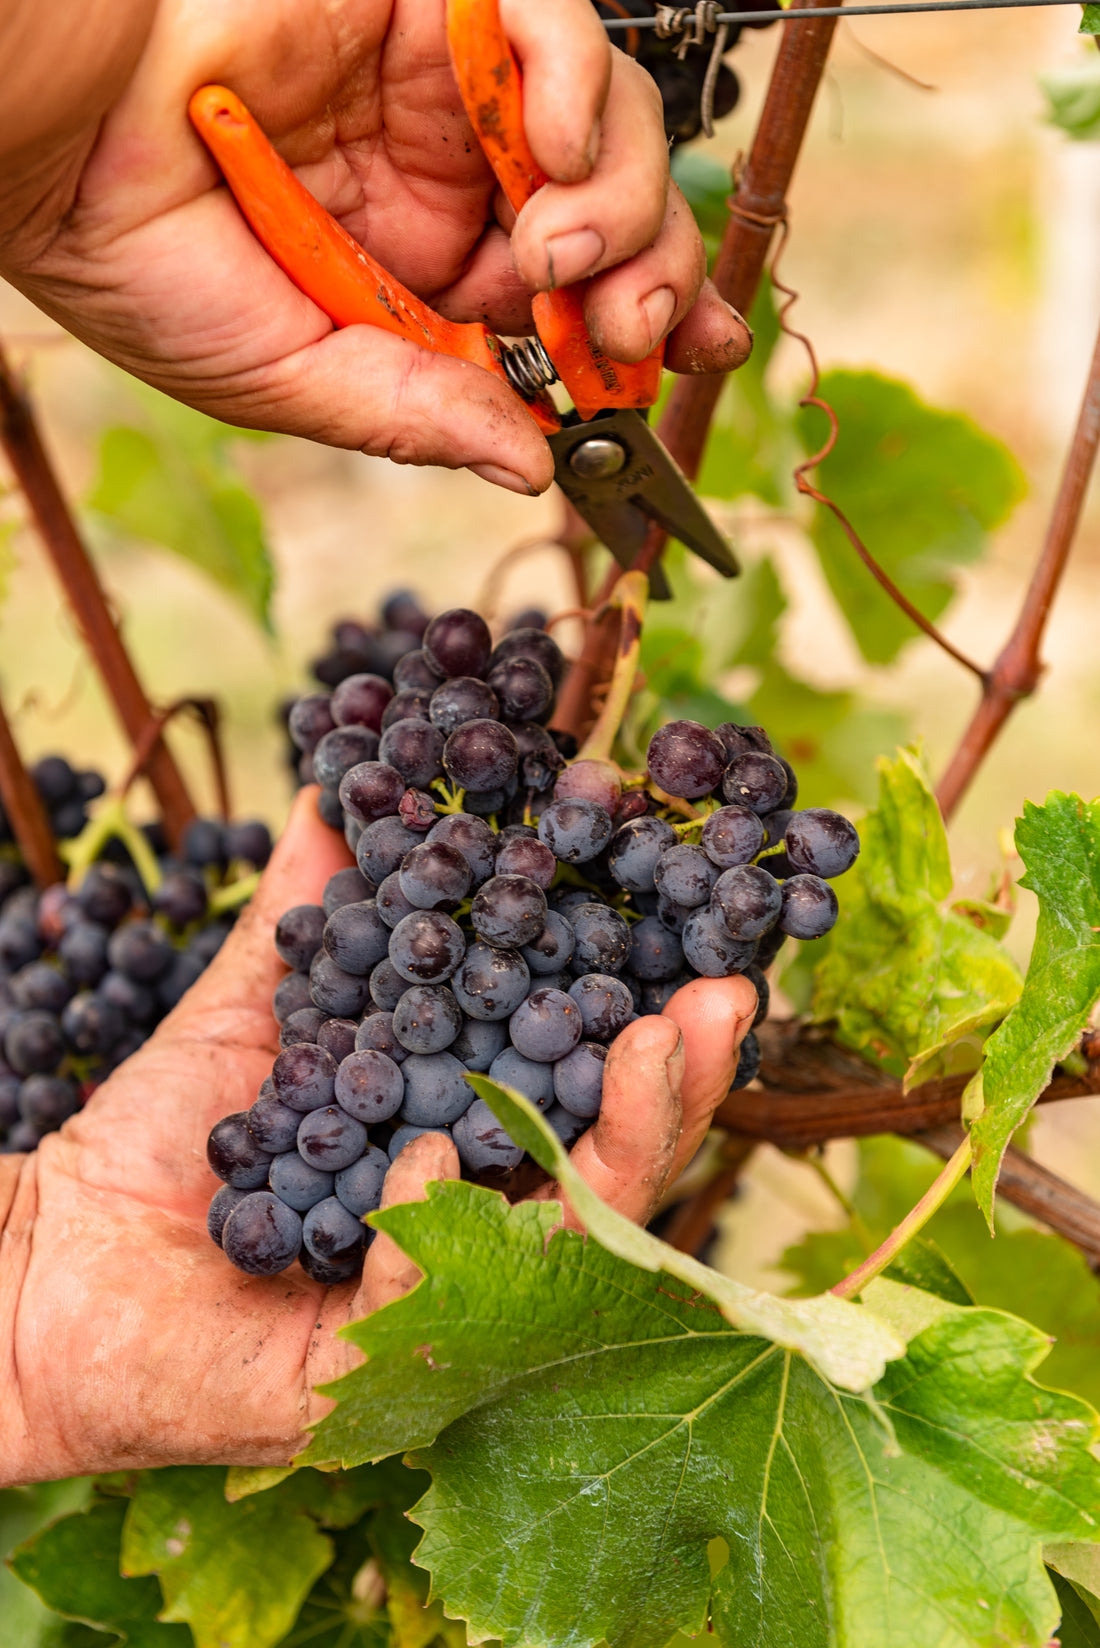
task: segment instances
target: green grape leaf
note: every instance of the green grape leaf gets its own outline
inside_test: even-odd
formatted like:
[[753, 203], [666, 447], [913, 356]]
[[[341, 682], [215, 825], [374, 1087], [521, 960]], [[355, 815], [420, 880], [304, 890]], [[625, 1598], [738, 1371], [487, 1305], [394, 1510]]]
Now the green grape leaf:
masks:
[[1085, 35], [1100, 35], [1100, 5], [1091, 1], [1082, 5], [1082, 17], [1078, 32]]
[[141, 427], [114, 426], [101, 437], [97, 475], [86, 503], [115, 532], [161, 545], [202, 571], [255, 618], [266, 633], [273, 634], [271, 604], [274, 587], [274, 570], [259, 506], [232, 463], [231, 444], [244, 433], [212, 420], [144, 386], [132, 387], [141, 407]]
[[745, 708], [749, 720], [765, 725], [777, 749], [796, 766], [799, 782], [798, 806], [823, 806], [874, 800], [874, 759], [895, 749], [906, 738], [906, 721], [891, 711], [874, 708], [847, 691], [822, 691], [792, 676], [774, 657], [764, 666], [758, 685]]
[[[933, 621], [945, 610], [956, 592], [956, 570], [977, 560], [985, 550], [988, 534], [1005, 520], [1025, 491], [1021, 471], [1008, 449], [966, 417], [928, 406], [908, 384], [870, 372], [835, 370], [823, 374], [818, 394], [833, 407], [840, 424], [836, 445], [814, 474], [816, 485], [842, 509], [871, 554], [916, 607]], [[866, 660], [872, 663], [889, 664], [919, 632], [863, 566], [831, 511], [817, 505], [811, 531], [827, 580]], [[821, 411], [810, 407], [800, 414], [799, 427], [807, 453], [819, 449], [828, 429]]]
[[1083, 1600], [1094, 1622], [1100, 1622], [1100, 1546], [1094, 1543], [1050, 1544], [1044, 1547], [1044, 1561], [1075, 1588], [1076, 1592]]
[[1039, 75], [1039, 83], [1047, 99], [1046, 119], [1076, 141], [1088, 141], [1100, 138], [1100, 54], [1093, 50], [1088, 55], [1071, 64], [1066, 64]]
[[310, 1591], [290, 1632], [279, 1642], [279, 1648], [395, 1648], [376, 1565], [367, 1546], [362, 1525], [334, 1535], [335, 1558]]
[[1100, 995], [1100, 801], [1086, 804], [1078, 797], [1053, 790], [1042, 806], [1027, 802], [1016, 828], [1016, 847], [1027, 869], [1019, 884], [1035, 893], [1039, 901], [1038, 925], [1022, 994], [1002, 1024], [987, 1041], [977, 1084], [984, 1108], [972, 1127], [973, 1155], [972, 1183], [979, 1205], [992, 1225], [996, 1181], [1005, 1147], [1049, 1080], [1054, 1064], [1073, 1049]]
[[163, 1619], [189, 1623], [198, 1648], [265, 1648], [280, 1641], [293, 1624], [311, 1587], [332, 1561], [333, 1545], [317, 1526], [344, 1527], [359, 1520], [366, 1508], [379, 1502], [380, 1480], [372, 1469], [343, 1476], [302, 1470], [266, 1490], [231, 1503], [226, 1497], [226, 1472], [212, 1467], [178, 1467], [145, 1472], [140, 1479], [129, 1508], [123, 1543], [123, 1568], [129, 1574], [157, 1574], [164, 1594]]
[[124, 1498], [99, 1501], [78, 1512], [62, 1518], [17, 1548], [10, 1561], [14, 1573], [37, 1593], [45, 1604], [59, 1614], [112, 1635], [130, 1648], [192, 1648], [191, 1635], [183, 1626], [160, 1622], [161, 1590], [154, 1578], [130, 1579], [120, 1575], [120, 1540], [128, 1507]]
[[719, 397], [697, 481], [701, 495], [729, 499], [751, 494], [774, 507], [780, 507], [790, 490], [790, 475], [798, 454], [790, 407], [773, 399], [767, 385], [768, 368], [780, 334], [777, 311], [770, 282], [763, 281], [748, 318], [754, 334], [753, 350], [747, 363], [728, 378]]
[[956, 1068], [974, 1068], [981, 1040], [1016, 1002], [1022, 985], [1017, 967], [999, 942], [950, 908], [951, 871], [945, 830], [933, 793], [915, 751], [901, 750], [894, 761], [879, 760], [880, 801], [861, 823], [861, 855], [842, 883], [840, 915], [816, 972], [812, 1016], [819, 1022], [834, 1021], [837, 1039], [913, 1085]]
[[388, 1507], [372, 1515], [367, 1530], [368, 1542], [386, 1586], [386, 1610], [392, 1633], [393, 1648], [424, 1648], [438, 1637], [458, 1636], [462, 1643], [465, 1639], [461, 1627], [445, 1618], [442, 1605], [438, 1599], [428, 1602], [429, 1580], [422, 1568], [413, 1566], [412, 1557], [419, 1538], [418, 1532], [405, 1515]]
[[1056, 1641], [1060, 1648], [1100, 1648], [1100, 1625], [1097, 1618], [1097, 1600], [1088, 1596], [1078, 1585], [1064, 1579], [1055, 1568], [1051, 1576], [1061, 1612]]
[[83, 1507], [91, 1497], [92, 1486], [90, 1478], [75, 1478], [30, 1486], [0, 1490], [0, 1648], [38, 1648], [57, 1626], [57, 1617], [6, 1563], [16, 1546], [27, 1541], [52, 1521]]

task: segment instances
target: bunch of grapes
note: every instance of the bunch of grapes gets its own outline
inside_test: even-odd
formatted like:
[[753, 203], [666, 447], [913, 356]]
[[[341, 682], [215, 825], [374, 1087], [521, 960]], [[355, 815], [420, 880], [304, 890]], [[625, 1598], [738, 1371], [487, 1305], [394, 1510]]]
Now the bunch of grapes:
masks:
[[[30, 767], [30, 776], [46, 810], [53, 836], [57, 839], [69, 839], [78, 836], [87, 821], [87, 804], [102, 795], [106, 786], [102, 775], [94, 770], [75, 770], [62, 755], [47, 755]], [[10, 823], [0, 805], [0, 847], [9, 846], [15, 839]]]
[[[767, 966], [788, 934], [807, 940], [827, 932], [838, 912], [830, 881], [855, 861], [859, 838], [846, 818], [823, 809], [795, 810], [796, 777], [760, 728], [673, 721], [650, 740], [647, 773], [629, 781], [611, 761], [576, 758], [572, 739], [547, 730], [565, 661], [551, 636], [533, 626], [507, 632], [496, 648], [480, 616], [462, 608], [436, 617], [395, 668], [393, 686], [370, 672], [347, 677], [332, 694], [303, 697], [290, 715], [290, 730], [321, 783], [320, 813], [344, 833], [357, 861], [328, 880], [320, 905], [298, 905], [283, 914], [274, 942], [289, 970], [274, 994], [281, 1050], [251, 1109], [220, 1120], [210, 1135], [207, 1158], [222, 1183], [211, 1204], [208, 1231], [234, 1264], [251, 1274], [274, 1274], [299, 1259], [308, 1276], [328, 1284], [356, 1275], [371, 1236], [362, 1219], [379, 1205], [388, 1168], [407, 1142], [429, 1130], [452, 1138], [466, 1175], [497, 1182], [519, 1165], [523, 1154], [465, 1080], [478, 1071], [527, 1095], [569, 1148], [599, 1113], [607, 1047], [639, 1015], [658, 1013], [691, 978], [746, 974], [759, 992], [758, 1022], [768, 1008]], [[761, 1054], [751, 1033], [741, 1050], [737, 1086], [754, 1078]]]
[[137, 1049], [214, 958], [235, 919], [234, 912], [213, 916], [209, 899], [231, 866], [262, 868], [273, 846], [266, 824], [251, 821], [229, 824], [199, 817], [189, 825], [179, 858], [168, 854], [158, 825], [146, 829], [163, 877], [150, 899], [124, 846], [112, 839], [73, 891], [60, 883], [42, 891], [30, 884], [16, 857], [0, 862], [0, 1152], [28, 1151], [71, 1116], [99, 1082]]

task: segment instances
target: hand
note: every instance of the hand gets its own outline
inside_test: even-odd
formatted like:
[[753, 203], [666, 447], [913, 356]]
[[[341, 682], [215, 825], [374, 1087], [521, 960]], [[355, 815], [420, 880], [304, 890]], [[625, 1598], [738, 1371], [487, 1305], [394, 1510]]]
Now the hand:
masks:
[[[524, 71], [526, 125], [536, 157], [552, 180], [513, 221], [464, 114], [447, 56], [441, 0], [86, 0], [105, 37], [118, 32], [112, 7], [130, 8], [138, 40], [120, 41], [91, 91], [70, 89], [50, 133], [29, 148], [13, 115], [0, 130], [0, 272], [91, 347], [168, 393], [230, 423], [279, 430], [405, 462], [470, 467], [485, 478], [524, 493], [545, 490], [552, 478], [551, 452], [517, 397], [488, 373], [367, 327], [334, 328], [257, 244], [185, 115], [189, 96], [203, 83], [222, 82], [236, 91], [321, 203], [400, 280], [453, 320], [483, 320], [505, 335], [531, 332], [530, 292], [596, 274], [586, 311], [593, 336], [614, 359], [639, 360], [670, 332], [669, 364], [680, 371], [715, 371], [742, 364], [750, 346], [746, 326], [706, 282], [703, 248], [690, 211], [670, 181], [659, 97], [651, 79], [608, 40], [588, 0], [503, 0], [503, 19]], [[53, 40], [39, 95], [28, 95], [25, 127], [37, 120], [59, 77], [75, 72]], [[12, 0], [34, 48], [53, 12]]]
[[[355, 1365], [360, 1353], [334, 1336], [337, 1329], [407, 1290], [419, 1275], [387, 1236], [379, 1235], [368, 1252], [362, 1281], [324, 1289], [295, 1268], [272, 1278], [250, 1278], [234, 1270], [206, 1234], [206, 1210], [217, 1183], [206, 1164], [205, 1138], [216, 1119], [250, 1105], [278, 1050], [270, 997], [282, 970], [273, 946], [274, 922], [292, 904], [318, 900], [327, 877], [349, 861], [343, 842], [317, 819], [314, 789], [302, 792], [256, 897], [209, 969], [147, 1043], [97, 1090], [86, 1107], [28, 1157], [0, 1158], [0, 1212], [11, 1202], [0, 1240], [0, 1474], [16, 1482], [174, 1463], [286, 1463], [331, 1404], [312, 1389]], [[602, 1114], [574, 1148], [574, 1158], [599, 1195], [635, 1219], [649, 1218], [667, 1181], [695, 1152], [736, 1070], [737, 1049], [750, 1025], [756, 1000], [750, 983], [738, 979], [692, 983], [677, 994], [662, 1017], [641, 1018], [620, 1035], [607, 1060]], [[422, 1135], [404, 1150], [386, 1181], [387, 1203], [423, 1198], [425, 1181], [459, 1176], [455, 1147], [440, 1135]]]

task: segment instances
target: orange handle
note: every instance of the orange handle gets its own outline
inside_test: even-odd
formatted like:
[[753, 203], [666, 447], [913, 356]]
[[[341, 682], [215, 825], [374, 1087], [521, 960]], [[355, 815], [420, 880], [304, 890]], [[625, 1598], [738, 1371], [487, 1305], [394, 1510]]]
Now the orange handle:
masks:
[[[447, 32], [451, 59], [467, 114], [505, 195], [517, 213], [547, 180], [530, 150], [523, 123], [521, 71], [502, 26], [497, 0], [447, 0]], [[646, 360], [632, 365], [609, 359], [587, 333], [583, 309], [586, 281], [535, 296], [533, 310], [537, 331], [561, 379], [583, 419], [609, 408], [649, 408], [657, 398], [664, 355], [663, 342]]]
[[[431, 350], [470, 361], [506, 382], [499, 340], [482, 324], [459, 324], [444, 319], [389, 274], [320, 205], [281, 158], [239, 98], [221, 86], [203, 86], [188, 103], [191, 120], [214, 157], [256, 237], [285, 273], [338, 326], [370, 324]], [[527, 404], [539, 427], [550, 432], [561, 425], [548, 400]]]

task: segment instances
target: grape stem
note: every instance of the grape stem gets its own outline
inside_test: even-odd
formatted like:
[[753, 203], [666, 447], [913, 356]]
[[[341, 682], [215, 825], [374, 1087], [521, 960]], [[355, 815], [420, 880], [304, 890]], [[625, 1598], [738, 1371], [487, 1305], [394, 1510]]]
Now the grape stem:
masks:
[[845, 1299], [858, 1296], [867, 1283], [887, 1269], [903, 1248], [924, 1226], [943, 1204], [951, 1192], [962, 1179], [970, 1166], [972, 1153], [970, 1136], [966, 1135], [925, 1194], [878, 1248], [852, 1272], [832, 1288], [832, 1293]]
[[218, 915], [238, 908], [248, 901], [256, 891], [260, 882], [261, 872], [256, 870], [227, 885], [216, 888], [209, 894], [208, 903], [209, 914]]
[[577, 760], [596, 759], [609, 760], [624, 716], [634, 691], [640, 655], [641, 638], [647, 603], [648, 579], [644, 573], [628, 572], [617, 579], [604, 611], [618, 610], [620, 614], [615, 661], [604, 704], [587, 738], [578, 753]]
[[442, 800], [435, 803], [435, 810], [444, 815], [451, 815], [463, 812], [464, 806], [465, 790], [459, 789], [451, 791], [442, 779], [435, 779], [430, 786], [441, 796]]
[[145, 836], [128, 817], [122, 797], [115, 795], [106, 797], [94, 816], [73, 840], [61, 844], [59, 849], [69, 868], [66, 885], [72, 890], [78, 889], [92, 864], [100, 857], [107, 842], [112, 839], [120, 839], [128, 850], [147, 893], [153, 895], [161, 884], [162, 876], [156, 856]]

